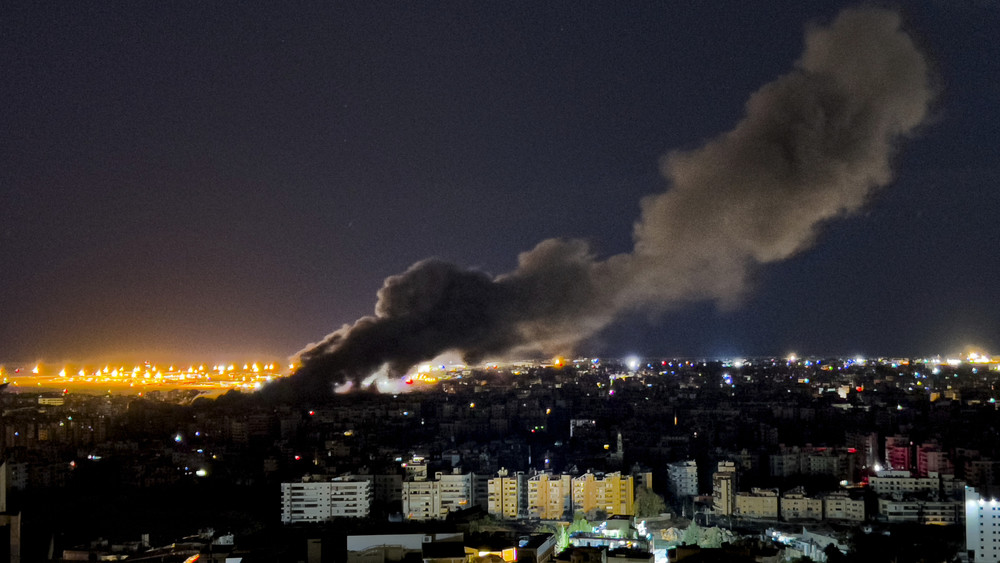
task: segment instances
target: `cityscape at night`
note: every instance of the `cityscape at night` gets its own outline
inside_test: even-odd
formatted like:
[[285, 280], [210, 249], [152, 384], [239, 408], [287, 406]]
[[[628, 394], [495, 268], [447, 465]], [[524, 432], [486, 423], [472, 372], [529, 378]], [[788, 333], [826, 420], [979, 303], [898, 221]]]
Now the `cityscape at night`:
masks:
[[[281, 373], [255, 391], [231, 389], [217, 398], [191, 383], [208, 375], [197, 366], [167, 372], [155, 388], [42, 390], [32, 380], [71, 380], [71, 376], [35, 374], [12, 378], [2, 394], [5, 502], [21, 505], [18, 548], [24, 560], [41, 560], [58, 546], [63, 561], [87, 558], [184, 561], [196, 555], [202, 560], [361, 560], [400, 541], [398, 551], [425, 555], [453, 548], [473, 559], [486, 546], [517, 551], [516, 559], [561, 560], [573, 552], [662, 562], [711, 553], [722, 560], [915, 560], [959, 558], [980, 500], [1000, 493], [1000, 443], [996, 441], [1000, 363], [980, 350], [962, 357], [886, 358], [779, 357], [718, 359], [668, 358], [559, 358], [503, 364], [418, 366], [389, 389], [372, 380], [368, 387], [287, 401], [272, 391]], [[248, 363], [249, 374], [235, 367], [225, 381], [269, 373]], [[144, 373], [127, 371], [125, 379], [143, 380]]]
[[0, 184], [0, 563], [119, 561], [155, 563], [1000, 563], [1000, 260], [994, 259], [1000, 239], [1000, 2], [989, 0], [694, 2], [483, 1], [246, 3], [174, 1], [8, 2], [0, 6], [0, 87], [4, 95]]

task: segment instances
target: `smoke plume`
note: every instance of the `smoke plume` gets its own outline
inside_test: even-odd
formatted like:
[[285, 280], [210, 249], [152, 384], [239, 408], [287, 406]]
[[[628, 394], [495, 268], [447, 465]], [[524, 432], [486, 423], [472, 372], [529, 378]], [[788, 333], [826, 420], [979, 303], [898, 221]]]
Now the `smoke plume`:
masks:
[[374, 314], [345, 326], [299, 353], [299, 377], [330, 383], [359, 380], [382, 368], [396, 374], [446, 351], [457, 351], [471, 361], [529, 348], [545, 353], [569, 353], [574, 345], [598, 332], [624, 312], [641, 308], [660, 310], [691, 300], [711, 300], [723, 305], [734, 303], [746, 291], [748, 275], [759, 265], [784, 260], [809, 247], [826, 221], [857, 211], [875, 189], [892, 181], [891, 162], [897, 143], [925, 119], [932, 96], [926, 59], [901, 27], [899, 14], [887, 10], [865, 8], [842, 11], [830, 26], [807, 29], [804, 54], [789, 73], [760, 88], [747, 102], [745, 117], [732, 129], [692, 151], [670, 153], [662, 161], [662, 172], [669, 185], [666, 192], [644, 198], [634, 230], [634, 251], [599, 260], [583, 240], [549, 239], [521, 255], [515, 271], [496, 277], [433, 259], [416, 263], [405, 272], [384, 280]]

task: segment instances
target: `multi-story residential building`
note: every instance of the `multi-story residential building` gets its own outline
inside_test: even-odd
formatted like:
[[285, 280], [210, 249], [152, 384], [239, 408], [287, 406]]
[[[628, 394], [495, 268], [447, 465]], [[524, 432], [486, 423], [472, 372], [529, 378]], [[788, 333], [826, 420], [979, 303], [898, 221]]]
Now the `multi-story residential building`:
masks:
[[474, 473], [473, 483], [474, 491], [473, 497], [475, 505], [484, 510], [488, 510], [489, 504], [489, 482], [492, 477], [488, 474]]
[[830, 492], [823, 500], [823, 514], [825, 519], [836, 520], [845, 520], [857, 522], [863, 522], [866, 516], [865, 507], [865, 503], [863, 499], [853, 499], [846, 491]]
[[439, 484], [442, 514], [469, 508], [475, 503], [474, 495], [475, 477], [472, 473], [462, 474], [460, 469], [455, 468], [451, 474], [439, 472], [435, 474], [435, 481]]
[[821, 448], [813, 451], [804, 456], [803, 473], [814, 476], [829, 476], [841, 480], [850, 480], [854, 478], [858, 455], [855, 449], [854, 453], [847, 449]]
[[735, 499], [735, 514], [749, 518], [758, 518], [777, 519], [779, 512], [779, 501], [777, 489], [767, 489], [753, 488], [749, 493], [745, 492], [737, 493]]
[[963, 472], [965, 479], [969, 486], [974, 487], [980, 494], [989, 495], [995, 491], [1000, 492], [1000, 461], [988, 459], [968, 459], [963, 464]]
[[619, 515], [628, 516], [634, 515], [634, 480], [632, 476], [623, 476], [619, 471], [603, 475], [588, 472], [572, 479], [572, 499], [574, 511], [588, 512], [592, 510], [602, 510], [609, 516]]
[[474, 501], [474, 474], [462, 474], [457, 468], [452, 474], [437, 472], [434, 480], [416, 480], [403, 482], [402, 496], [403, 512], [407, 519], [420, 521], [424, 520], [445, 518], [449, 512], [465, 509], [470, 507]]
[[909, 523], [947, 525], [962, 523], [964, 517], [963, 504], [962, 500], [932, 500], [914, 499], [900, 500], [883, 498], [879, 501], [879, 516], [889, 523]]
[[802, 457], [799, 451], [795, 450], [790, 450], [771, 454], [768, 458], [770, 473], [771, 477], [789, 477], [801, 474], [802, 470], [801, 465]]
[[935, 472], [941, 474], [954, 474], [954, 466], [948, 453], [943, 451], [938, 443], [931, 443], [919, 444], [916, 449], [917, 455], [917, 475], [922, 477], [926, 476], [931, 472]]
[[405, 471], [405, 480], [410, 481], [420, 481], [427, 480], [429, 476], [427, 460], [422, 456], [413, 456], [410, 460], [403, 464], [403, 467]]
[[423, 480], [421, 481], [407, 481], [403, 482], [402, 500], [403, 513], [408, 520], [422, 521], [440, 518], [442, 513], [441, 500], [441, 492], [439, 482]]
[[698, 495], [698, 476], [697, 465], [695, 461], [689, 460], [669, 464], [667, 467], [668, 471], [669, 488], [672, 495], [678, 499], [694, 496]]
[[802, 486], [783, 493], [780, 499], [780, 511], [782, 519], [787, 520], [793, 520], [808, 519], [819, 520], [823, 519], [823, 501], [819, 498], [813, 498], [806, 495]]
[[489, 514], [505, 519], [517, 519], [527, 511], [527, 477], [521, 472], [510, 475], [508, 469], [501, 469], [495, 478], [490, 479], [488, 483], [488, 497], [487, 510]]
[[953, 475], [943, 475], [931, 472], [927, 477], [916, 477], [911, 475], [909, 471], [883, 471], [869, 478], [869, 487], [880, 496], [899, 498], [920, 493], [927, 493], [942, 498], [954, 498], [963, 495], [965, 482], [955, 479]]
[[549, 473], [539, 473], [528, 478], [527, 482], [528, 490], [528, 512], [530, 517], [546, 520], [554, 520], [567, 518], [572, 516], [572, 476], [565, 474], [556, 476]]
[[630, 473], [633, 478], [633, 484], [635, 489], [644, 488], [651, 490], [653, 489], [653, 472], [647, 468], [643, 468], [637, 464], [632, 467]]
[[386, 504], [402, 501], [402, 486], [403, 480], [401, 475], [395, 474], [381, 474], [379, 475], [373, 475], [374, 493], [374, 501]]
[[873, 432], [848, 432], [845, 436], [845, 444], [849, 449], [853, 448], [860, 454], [862, 466], [873, 467], [879, 463], [877, 434]]
[[834, 448], [807, 448], [791, 447], [780, 451], [768, 457], [770, 475], [774, 477], [788, 477], [799, 475], [830, 476], [841, 480], [853, 478], [858, 456], [856, 449]]
[[885, 461], [889, 468], [896, 470], [911, 470], [913, 466], [912, 460], [911, 445], [909, 438], [905, 436], [890, 436], [885, 438]]
[[1000, 503], [995, 499], [984, 499], [975, 488], [969, 487], [965, 491], [965, 504], [964, 511], [966, 531], [966, 549], [973, 554], [973, 560], [977, 562], [994, 561], [1000, 561], [1000, 528], [997, 524], [1000, 520]]
[[281, 483], [282, 523], [320, 522], [339, 517], [364, 517], [369, 514], [373, 492], [372, 482], [369, 478], [345, 476], [328, 481], [314, 482]]
[[718, 515], [733, 515], [735, 508], [736, 484], [736, 467], [734, 462], [719, 462], [717, 470], [713, 475], [713, 511]]

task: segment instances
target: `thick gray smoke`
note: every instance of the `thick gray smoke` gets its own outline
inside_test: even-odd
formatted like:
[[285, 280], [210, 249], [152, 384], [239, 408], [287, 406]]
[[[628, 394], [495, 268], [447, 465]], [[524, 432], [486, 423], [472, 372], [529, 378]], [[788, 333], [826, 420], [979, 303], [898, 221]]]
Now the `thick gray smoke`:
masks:
[[423, 261], [386, 280], [380, 291], [374, 316], [365, 317], [301, 351], [299, 377], [331, 382], [358, 381], [384, 366], [397, 373], [446, 351], [457, 351], [471, 361], [524, 349], [566, 354], [582, 340], [595, 334], [624, 312], [641, 308], [660, 310], [690, 300], [711, 300], [724, 304], [736, 302], [746, 289], [748, 275], [758, 265], [784, 260], [810, 246], [825, 222], [860, 209], [873, 190], [892, 181], [890, 164], [898, 141], [924, 121], [932, 95], [925, 58], [901, 27], [898, 14], [887, 10], [863, 8], [843, 11], [830, 26], [807, 30], [805, 52], [792, 71], [759, 89], [747, 102], [745, 118], [732, 129], [693, 151], [670, 153], [661, 166], [670, 187], [665, 193], [646, 197], [634, 229], [635, 251], [598, 261], [584, 241], [551, 239], [520, 255], [517, 270], [497, 278], [436, 260]]

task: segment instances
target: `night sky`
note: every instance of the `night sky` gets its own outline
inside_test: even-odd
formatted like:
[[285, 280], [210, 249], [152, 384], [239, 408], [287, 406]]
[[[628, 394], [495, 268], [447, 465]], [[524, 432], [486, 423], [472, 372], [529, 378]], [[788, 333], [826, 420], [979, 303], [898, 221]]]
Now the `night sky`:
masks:
[[[219, 2], [5, 2], [0, 9], [0, 126], [0, 361], [128, 359], [237, 360], [253, 354], [284, 358], [373, 310], [381, 280], [431, 256], [498, 276], [515, 269], [518, 254], [551, 237], [582, 238], [600, 258], [630, 251], [641, 197], [671, 188], [660, 172], [661, 158], [671, 151], [695, 149], [739, 123], [752, 93], [790, 70], [802, 53], [805, 28], [829, 23], [846, 4], [797, 0], [765, 2], [281, 2], [269, 7]], [[686, 301], [657, 312], [634, 310], [580, 346], [581, 354], [709, 356], [787, 354], [929, 355], [954, 353], [969, 344], [1000, 353], [1000, 7], [989, 0], [929, 0], [904, 4], [903, 23], [932, 63], [936, 94], [929, 119], [902, 145], [893, 161], [895, 181], [876, 191], [861, 211], [826, 223], [811, 248], [753, 271], [750, 287], [738, 302]]]

